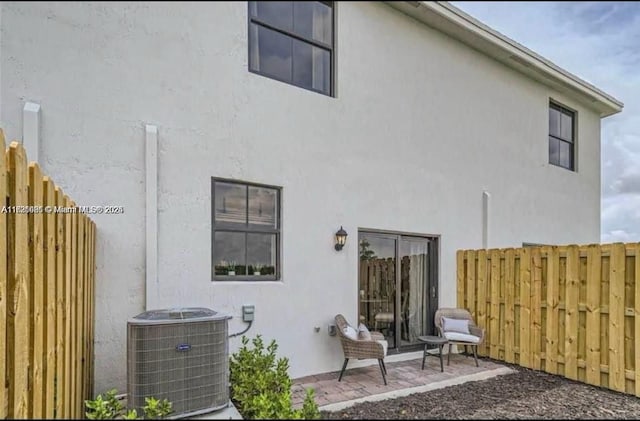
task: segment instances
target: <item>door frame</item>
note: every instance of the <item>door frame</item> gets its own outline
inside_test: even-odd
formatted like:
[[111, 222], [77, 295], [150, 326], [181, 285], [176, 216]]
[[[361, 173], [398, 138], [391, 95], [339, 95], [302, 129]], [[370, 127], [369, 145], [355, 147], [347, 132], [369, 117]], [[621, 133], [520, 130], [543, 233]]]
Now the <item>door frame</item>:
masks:
[[[401, 285], [401, 277], [400, 240], [404, 237], [409, 237], [427, 239], [434, 245], [434, 251], [435, 259], [429, 261], [428, 276], [426, 289], [429, 296], [429, 301], [432, 305], [426, 316], [426, 325], [430, 329], [424, 334], [429, 335], [435, 335], [434, 315], [439, 303], [439, 275], [440, 247], [441, 235], [399, 231], [377, 229], [362, 227], [358, 227], [358, 247], [360, 240], [360, 234], [370, 234], [375, 236], [391, 238], [392, 236], [396, 241], [395, 247], [396, 263], [396, 286]], [[396, 339], [396, 347], [388, 349], [390, 354], [414, 351], [422, 349], [424, 345], [420, 344], [406, 345], [402, 346], [398, 340], [401, 336], [401, 324], [397, 322], [397, 318], [394, 313], [394, 336]], [[401, 294], [397, 293], [395, 299], [394, 306], [396, 310], [401, 308]], [[358, 282], [355, 283], [358, 290], [358, 285], [360, 274], [359, 254], [357, 254], [357, 264]], [[358, 305], [359, 305], [359, 294], [356, 293]]]

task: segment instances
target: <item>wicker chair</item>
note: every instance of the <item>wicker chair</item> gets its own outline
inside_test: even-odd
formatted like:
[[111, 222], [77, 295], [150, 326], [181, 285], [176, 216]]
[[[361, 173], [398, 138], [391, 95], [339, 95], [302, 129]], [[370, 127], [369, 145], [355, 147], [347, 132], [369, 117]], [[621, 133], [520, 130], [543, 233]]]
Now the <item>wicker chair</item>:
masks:
[[[483, 342], [485, 334], [485, 330], [477, 326], [473, 320], [472, 316], [468, 310], [460, 308], [441, 308], [436, 311], [435, 316], [435, 325], [440, 336], [448, 339], [449, 349], [447, 360], [447, 365], [449, 365], [452, 345], [460, 345], [465, 347], [465, 353], [468, 357], [467, 346], [472, 349], [476, 365], [478, 367], [477, 352], [477, 346]], [[469, 335], [460, 334], [451, 332], [445, 332], [443, 329], [443, 317], [454, 319], [469, 320]]]
[[367, 340], [359, 339], [355, 340], [350, 338], [345, 335], [344, 330], [349, 325], [343, 315], [339, 314], [335, 316], [335, 321], [337, 328], [338, 335], [340, 339], [344, 354], [344, 361], [338, 381], [340, 382], [347, 366], [349, 359], [377, 359], [383, 378], [384, 384], [387, 385], [386, 376], [386, 367], [384, 363], [384, 359], [386, 355], [386, 347], [382, 342], [386, 342], [384, 336], [378, 332], [371, 332], [371, 340]]

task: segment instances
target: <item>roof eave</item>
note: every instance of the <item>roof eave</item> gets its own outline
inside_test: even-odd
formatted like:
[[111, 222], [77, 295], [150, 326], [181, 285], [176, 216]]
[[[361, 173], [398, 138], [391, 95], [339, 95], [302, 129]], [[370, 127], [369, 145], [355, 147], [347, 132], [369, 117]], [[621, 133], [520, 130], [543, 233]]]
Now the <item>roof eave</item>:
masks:
[[424, 1], [414, 2], [406, 1], [402, 2], [386, 2], [391, 6], [471, 47], [536, 80], [561, 92], [566, 93], [582, 103], [598, 112], [602, 118], [621, 112], [624, 104], [620, 101], [587, 82], [565, 70], [520, 44], [501, 34], [447, 2], [428, 2]]

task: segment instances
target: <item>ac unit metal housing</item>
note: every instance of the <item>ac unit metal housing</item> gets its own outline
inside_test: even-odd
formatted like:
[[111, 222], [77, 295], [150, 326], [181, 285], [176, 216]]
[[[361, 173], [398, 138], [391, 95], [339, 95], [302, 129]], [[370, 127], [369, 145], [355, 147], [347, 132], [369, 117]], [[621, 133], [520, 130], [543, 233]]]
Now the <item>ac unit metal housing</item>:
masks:
[[177, 418], [212, 412], [228, 406], [229, 398], [228, 320], [232, 317], [206, 308], [182, 308], [146, 311], [128, 320], [127, 327], [127, 406], [141, 413], [146, 397], [170, 400], [173, 411], [169, 418]]

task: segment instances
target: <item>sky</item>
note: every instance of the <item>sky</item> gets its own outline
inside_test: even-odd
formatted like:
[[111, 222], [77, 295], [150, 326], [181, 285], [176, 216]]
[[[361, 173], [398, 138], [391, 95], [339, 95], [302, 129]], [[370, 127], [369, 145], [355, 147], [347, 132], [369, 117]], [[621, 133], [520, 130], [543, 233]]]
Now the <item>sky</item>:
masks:
[[557, 65], [590, 83], [624, 103], [623, 112], [603, 119], [601, 131], [602, 153], [601, 242], [640, 242], [640, 2], [450, 2], [455, 6], [501, 33], [550, 60]]

